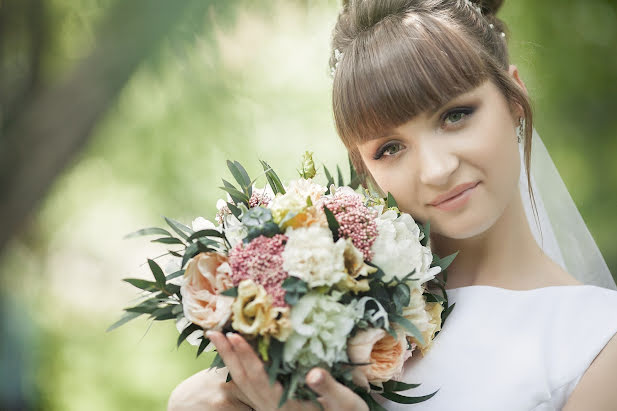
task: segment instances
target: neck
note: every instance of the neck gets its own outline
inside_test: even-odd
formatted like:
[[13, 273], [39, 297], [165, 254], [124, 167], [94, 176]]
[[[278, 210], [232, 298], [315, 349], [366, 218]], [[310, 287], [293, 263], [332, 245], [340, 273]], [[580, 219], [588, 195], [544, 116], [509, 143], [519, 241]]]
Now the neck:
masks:
[[550, 262], [536, 242], [528, 224], [520, 194], [518, 192], [515, 199], [508, 206], [497, 221], [487, 230], [476, 236], [463, 239], [455, 239], [441, 236], [437, 233], [431, 234], [431, 246], [435, 252], [442, 257], [460, 251], [448, 270], [447, 288], [452, 288], [478, 284], [517, 289], [530, 287], [530, 284], [537, 283], [540, 269]]

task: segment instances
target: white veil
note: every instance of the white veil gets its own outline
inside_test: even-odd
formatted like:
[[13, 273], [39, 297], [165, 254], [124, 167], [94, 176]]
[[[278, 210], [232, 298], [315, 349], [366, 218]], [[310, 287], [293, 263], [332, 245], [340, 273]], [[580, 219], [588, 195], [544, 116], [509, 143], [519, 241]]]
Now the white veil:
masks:
[[519, 145], [521, 160], [521, 170], [519, 187], [530, 227], [538, 243], [546, 254], [582, 283], [612, 289], [617, 289], [614, 279], [609, 270], [603, 257], [569, 193], [535, 127], [533, 131], [531, 162], [531, 180], [538, 216], [540, 231], [532, 210], [523, 158], [523, 144]]

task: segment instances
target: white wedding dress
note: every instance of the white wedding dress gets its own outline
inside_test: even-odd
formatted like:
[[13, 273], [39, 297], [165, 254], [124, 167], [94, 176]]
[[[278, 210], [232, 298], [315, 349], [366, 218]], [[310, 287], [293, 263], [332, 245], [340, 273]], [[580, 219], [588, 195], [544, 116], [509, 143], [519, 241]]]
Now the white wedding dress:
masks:
[[410, 405], [399, 404], [375, 397], [387, 410], [448, 411], [540, 411], [559, 410], [563, 407], [579, 380], [597, 355], [617, 331], [617, 291], [593, 285], [563, 285], [520, 291], [482, 285], [474, 285], [448, 290], [449, 303], [457, 303], [447, 320], [443, 329], [436, 337], [430, 350], [423, 356], [418, 350], [406, 363], [401, 381], [409, 383], [422, 383], [419, 387], [400, 393], [409, 396], [421, 396], [439, 390], [433, 397], [422, 403]]

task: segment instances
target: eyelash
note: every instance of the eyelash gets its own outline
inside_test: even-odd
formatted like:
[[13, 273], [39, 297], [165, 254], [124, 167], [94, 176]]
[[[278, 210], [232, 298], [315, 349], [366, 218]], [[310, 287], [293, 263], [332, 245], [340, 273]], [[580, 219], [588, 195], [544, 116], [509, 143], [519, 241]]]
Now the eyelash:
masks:
[[[447, 112], [440, 118], [443, 123], [450, 115], [455, 114], [464, 114], [466, 115], [460, 120], [453, 123], [455, 124], [459, 123], [463, 121], [472, 114], [476, 109], [472, 107], [457, 107]], [[373, 157], [374, 160], [380, 160], [388, 150], [393, 147], [400, 146], [401, 144], [397, 142], [389, 142], [380, 148]], [[396, 154], [396, 153], [388, 155], [388, 156], [392, 156]]]

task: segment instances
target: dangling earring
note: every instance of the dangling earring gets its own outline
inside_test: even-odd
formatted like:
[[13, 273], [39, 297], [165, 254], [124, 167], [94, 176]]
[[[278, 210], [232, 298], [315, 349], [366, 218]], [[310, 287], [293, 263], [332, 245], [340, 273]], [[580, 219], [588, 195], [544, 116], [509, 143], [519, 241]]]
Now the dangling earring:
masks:
[[525, 129], [525, 120], [523, 117], [519, 117], [519, 126], [517, 126], [516, 131], [518, 139], [518, 143], [521, 143], [524, 137]]

